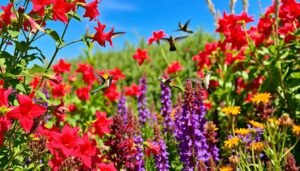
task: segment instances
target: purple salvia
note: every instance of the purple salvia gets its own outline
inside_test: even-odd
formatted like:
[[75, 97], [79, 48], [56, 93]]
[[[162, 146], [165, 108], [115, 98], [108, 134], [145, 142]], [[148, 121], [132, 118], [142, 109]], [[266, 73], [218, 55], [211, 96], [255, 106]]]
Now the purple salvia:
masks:
[[126, 97], [122, 95], [119, 100], [117, 107], [117, 113], [122, 116], [122, 118], [125, 120], [123, 121], [127, 121], [127, 110], [126, 101]]
[[140, 89], [140, 93], [138, 97], [138, 106], [139, 120], [142, 125], [144, 125], [145, 124], [147, 119], [150, 118], [150, 112], [148, 108], [147, 107], [147, 100], [146, 96], [147, 88], [146, 78], [145, 76], [141, 78], [139, 82]]
[[219, 148], [217, 146], [218, 139], [217, 138], [217, 134], [216, 130], [218, 130], [218, 129], [215, 124], [211, 121], [207, 121], [204, 127], [204, 134], [207, 140], [208, 146], [208, 150], [207, 150], [210, 155], [210, 158], [215, 162], [219, 160]]
[[203, 109], [200, 104], [199, 98], [193, 89], [191, 82], [187, 80], [184, 97], [184, 102], [180, 110], [181, 110], [180, 115], [179, 113], [178, 121], [176, 121], [175, 132], [175, 137], [179, 143], [179, 152], [181, 160], [184, 165], [184, 169], [182, 170], [188, 171], [196, 169], [200, 160], [204, 162], [208, 161], [209, 156], [207, 150], [208, 147], [205, 136], [203, 134], [203, 124], [205, 123]]
[[143, 139], [141, 135], [136, 135], [134, 138], [134, 143], [136, 144], [136, 148], [137, 152], [136, 154], [136, 158], [137, 164], [136, 162], [135, 169], [133, 170], [138, 171], [145, 171], [144, 160], [143, 145], [144, 140]]
[[170, 117], [172, 110], [171, 91], [170, 87], [162, 83], [160, 84], [161, 88], [161, 115], [163, 116], [164, 120], [164, 130], [168, 132], [171, 132], [173, 127], [173, 122], [171, 116]]
[[170, 167], [168, 158], [169, 154], [167, 151], [167, 147], [163, 139], [160, 138], [157, 143], [160, 147], [160, 152], [159, 154], [154, 156], [155, 166], [157, 170], [158, 171], [168, 171]]

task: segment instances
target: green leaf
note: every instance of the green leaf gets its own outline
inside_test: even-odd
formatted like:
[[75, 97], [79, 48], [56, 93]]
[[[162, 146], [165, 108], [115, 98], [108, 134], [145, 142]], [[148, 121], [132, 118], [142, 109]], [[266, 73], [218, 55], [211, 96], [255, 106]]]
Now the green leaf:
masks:
[[72, 12], [68, 13], [68, 15], [69, 19], [71, 17], [78, 21], [82, 21], [80, 16], [75, 12]]
[[62, 39], [60, 37], [58, 33], [54, 30], [50, 29], [46, 29], [45, 32], [47, 34], [51, 36], [55, 42], [59, 44], [59, 45], [63, 45], [64, 43]]
[[26, 90], [24, 86], [22, 85], [24, 84], [18, 84], [16, 87], [17, 90], [23, 93], [26, 93]]
[[40, 73], [42, 73], [46, 70], [44, 68], [40, 66], [35, 64], [32, 68], [28, 70], [29, 72], [29, 74]]
[[11, 30], [7, 30], [8, 34], [12, 37], [14, 38], [19, 36], [20, 32], [20, 31]]
[[44, 93], [40, 91], [36, 91], [36, 95], [42, 99], [44, 101], [50, 103], [47, 98], [45, 94]]

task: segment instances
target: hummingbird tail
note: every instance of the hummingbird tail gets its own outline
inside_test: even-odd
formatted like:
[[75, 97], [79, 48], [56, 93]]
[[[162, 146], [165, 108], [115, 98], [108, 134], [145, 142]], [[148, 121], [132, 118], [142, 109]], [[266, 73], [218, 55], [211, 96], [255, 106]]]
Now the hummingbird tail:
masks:
[[170, 46], [170, 51], [176, 51], [176, 47], [174, 46]]

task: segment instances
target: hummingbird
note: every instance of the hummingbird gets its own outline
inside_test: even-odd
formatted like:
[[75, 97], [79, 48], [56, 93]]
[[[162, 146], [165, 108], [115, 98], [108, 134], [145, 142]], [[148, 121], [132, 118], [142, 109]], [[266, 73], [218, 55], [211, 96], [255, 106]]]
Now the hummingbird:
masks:
[[112, 38], [115, 38], [120, 36], [126, 34], [126, 32], [113, 32], [112, 34]]
[[175, 31], [181, 31], [186, 32], [191, 34], [192, 33], [194, 32], [190, 30], [189, 31], [188, 27], [191, 20], [189, 19], [183, 26], [180, 22], [178, 23], [179, 29]]
[[181, 90], [182, 90], [182, 88], [178, 86], [177, 85], [174, 81], [174, 78], [178, 77], [176, 76], [172, 76], [174, 77], [164, 78], [165, 77], [158, 78], [159, 81], [165, 85], [171, 88], [173, 88], [171, 87], [177, 88]]
[[99, 88], [97, 88], [91, 92], [92, 95], [100, 91], [102, 91], [102, 92], [111, 86], [113, 79], [114, 76], [113, 75], [109, 75], [105, 77], [104, 77], [100, 75], [94, 71], [94, 74], [99, 82], [100, 82], [100, 85], [97, 87]]
[[175, 37], [171, 36], [168, 38], [163, 38], [160, 40], [167, 41], [168, 42], [170, 46], [169, 50], [172, 51], [176, 51], [175, 42], [186, 38], [189, 36], [184, 36], [173, 38]]
[[211, 71], [207, 71], [204, 76], [205, 77], [200, 79], [198, 78], [191, 78], [187, 79], [193, 82], [198, 83], [202, 86], [202, 87], [206, 89], [209, 94], [211, 94], [211, 91], [209, 87], [210, 77], [212, 73]]

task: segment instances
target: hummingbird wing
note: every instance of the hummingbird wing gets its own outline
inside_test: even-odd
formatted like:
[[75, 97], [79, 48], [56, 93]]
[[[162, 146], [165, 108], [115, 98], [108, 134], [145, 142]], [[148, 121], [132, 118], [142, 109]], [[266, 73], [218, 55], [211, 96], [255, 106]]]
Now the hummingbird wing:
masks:
[[191, 20], [190, 18], [185, 24], [184, 27], [184, 29], [187, 29]]
[[182, 27], [181, 22], [178, 22], [178, 26], [180, 29], [178, 30], [181, 30], [181, 25]]
[[170, 41], [170, 38], [161, 38], [161, 40], [168, 42]]
[[179, 41], [184, 39], [188, 37], [189, 36], [180, 36], [182, 37], [177, 37], [176, 36], [175, 41]]
[[94, 71], [93, 72], [97, 79], [100, 83], [101, 84], [103, 84], [105, 82], [105, 78], [104, 78], [100, 75]]
[[202, 81], [203, 83], [202, 79], [194, 78], [189, 78], [186, 80], [189, 80], [193, 82], [198, 83], [202, 85]]
[[112, 34], [112, 38], [115, 38], [120, 36], [126, 34], [126, 32], [115, 32]]

